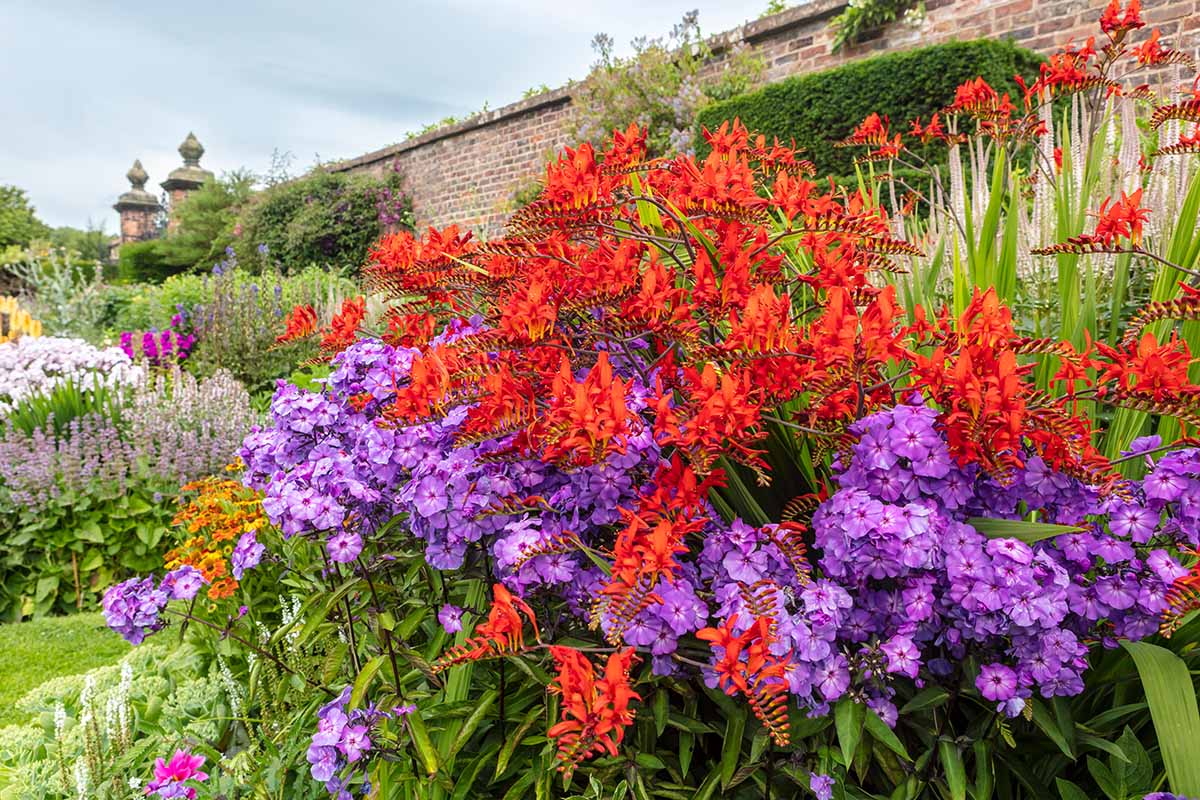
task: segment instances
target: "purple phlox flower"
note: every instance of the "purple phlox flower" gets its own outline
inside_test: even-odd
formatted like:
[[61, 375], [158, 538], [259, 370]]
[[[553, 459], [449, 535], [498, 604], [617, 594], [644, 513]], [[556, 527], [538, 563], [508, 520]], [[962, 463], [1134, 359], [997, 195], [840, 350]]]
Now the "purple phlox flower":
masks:
[[910, 637], [897, 634], [882, 645], [881, 650], [887, 658], [887, 672], [904, 675], [910, 678], [916, 678], [918, 673], [921, 661], [919, 651]]
[[168, 573], [164, 577], [160, 586], [160, 590], [169, 594], [172, 600], [190, 600], [194, 598], [205, 583], [202, 574], [194, 566], [184, 565]]
[[459, 633], [462, 629], [462, 623], [463, 609], [453, 605], [445, 604], [440, 609], [437, 616], [439, 622], [448, 634]]
[[836, 783], [834, 778], [825, 774], [819, 774], [814, 772], [810, 773], [809, 784], [810, 789], [818, 800], [832, 800], [834, 787]]
[[344, 530], [329, 538], [326, 544], [326, 548], [331, 560], [338, 563], [349, 563], [354, 561], [362, 551], [363, 545], [361, 537], [353, 531]]
[[984, 665], [976, 679], [976, 686], [986, 699], [997, 702], [1001, 702], [1014, 698], [1017, 687], [1017, 675], [1012, 669], [1002, 664], [993, 663]]
[[256, 538], [256, 531], [252, 530], [243, 534], [239, 539], [231, 555], [232, 574], [235, 579], [241, 581], [245, 572], [258, 566], [265, 552], [265, 546], [258, 542]]

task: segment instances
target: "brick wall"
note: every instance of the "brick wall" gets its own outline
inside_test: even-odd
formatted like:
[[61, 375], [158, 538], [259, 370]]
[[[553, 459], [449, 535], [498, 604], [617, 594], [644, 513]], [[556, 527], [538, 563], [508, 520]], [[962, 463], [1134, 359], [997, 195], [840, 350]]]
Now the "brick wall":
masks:
[[[514, 190], [542, 174], [547, 156], [569, 143], [570, 87], [564, 87], [332, 166], [337, 171], [382, 171], [397, 163], [413, 201], [418, 226], [457, 224], [484, 234], [496, 233], [512, 211]], [[921, 27], [891, 24], [856, 45], [834, 54], [828, 21], [846, 5], [842, 0], [814, 0], [713, 37], [712, 46], [718, 57], [706, 68], [715, 71], [722, 69], [722, 54], [741, 42], [755, 49], [765, 58], [768, 81], [825, 69], [868, 55], [955, 40], [1008, 38], [1023, 46], [1049, 55], [1070, 38], [1080, 43], [1098, 31], [1097, 20], [1108, 0], [926, 0], [927, 15]], [[1200, 57], [1200, 0], [1143, 0], [1143, 16], [1149, 27], [1160, 27], [1166, 44]]]

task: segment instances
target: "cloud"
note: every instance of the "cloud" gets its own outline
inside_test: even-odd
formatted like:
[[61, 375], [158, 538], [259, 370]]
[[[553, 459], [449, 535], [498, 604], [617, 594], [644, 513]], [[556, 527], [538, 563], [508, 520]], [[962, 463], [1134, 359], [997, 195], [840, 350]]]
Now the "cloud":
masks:
[[8, 0], [0, 14], [0, 110], [0, 181], [27, 188], [40, 216], [52, 225], [85, 226], [89, 220], [116, 231], [115, 197], [128, 187], [123, 176], [135, 157], [143, 161], [154, 189], [180, 161], [175, 149], [191, 129], [205, 145], [204, 166], [218, 172], [242, 167], [265, 171], [274, 150], [293, 152], [298, 167], [323, 159], [351, 157], [403, 139], [406, 133], [443, 118], [516, 101], [525, 89], [584, 76], [593, 56], [589, 43], [595, 32], [609, 32], [621, 46], [637, 35], [664, 35], [685, 11], [698, 5], [705, 30], [713, 33], [740, 23], [747, 12], [744, 2], [645, 0], [564, 3], [559, 0], [438, 0], [335, 2], [324, 0], [213, 0], [199, 5], [139, 0]]

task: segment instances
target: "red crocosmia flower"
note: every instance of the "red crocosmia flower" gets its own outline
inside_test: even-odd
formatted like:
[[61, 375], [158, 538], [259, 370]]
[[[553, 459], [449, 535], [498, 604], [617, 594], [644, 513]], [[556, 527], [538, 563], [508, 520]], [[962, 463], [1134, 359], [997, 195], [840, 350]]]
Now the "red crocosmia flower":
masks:
[[977, 77], [958, 86], [952, 103], [943, 112], [947, 114], [964, 114], [986, 119], [1008, 118], [1014, 109], [1008, 94], [1000, 94], [981, 77]]
[[1190, 382], [1188, 374], [1192, 359], [1186, 343], [1174, 336], [1167, 342], [1160, 344], [1152, 331], [1145, 331], [1138, 340], [1124, 344], [1118, 349], [1099, 342], [1094, 343], [1097, 351], [1105, 360], [1101, 363], [1097, 381], [1104, 384], [1112, 383], [1112, 387], [1102, 387], [1102, 392], [1112, 391], [1120, 395], [1158, 402], [1187, 396], [1196, 397], [1196, 387]]
[[880, 146], [886, 144], [890, 138], [889, 127], [889, 119], [886, 115], [882, 116], [876, 113], [872, 113], [857, 126], [849, 137], [837, 143], [840, 146], [861, 145]]
[[1143, 27], [1145, 25], [1140, 16], [1140, 0], [1129, 0], [1128, 5], [1123, 11], [1120, 0], [1111, 0], [1100, 17], [1100, 26], [1102, 31], [1115, 43], [1120, 41], [1128, 31]]
[[776, 640], [774, 618], [759, 615], [750, 627], [740, 634], [736, 634], [738, 614], [733, 614], [718, 628], [704, 628], [696, 633], [697, 638], [710, 643], [717, 656], [714, 668], [720, 688], [728, 695], [741, 694], [747, 698], [753, 710], [777, 744], [786, 745], [788, 741], [787, 712], [787, 680], [788, 658], [773, 655], [769, 649]]
[[725, 159], [735, 153], [739, 153], [745, 150], [749, 141], [749, 135], [745, 127], [737, 117], [731, 122], [727, 120], [723, 122], [716, 132], [709, 131], [706, 127], [702, 129], [702, 134], [714, 153], [721, 159]]
[[578, 763], [594, 754], [605, 753], [615, 757], [626, 728], [634, 720], [635, 710], [630, 707], [631, 702], [642, 699], [630, 686], [630, 670], [637, 660], [632, 647], [609, 654], [602, 677], [597, 678], [593, 664], [584, 654], [572, 648], [553, 645], [550, 650], [558, 671], [549, 689], [562, 697], [561, 720], [549, 729], [547, 735], [557, 741], [560, 768], [569, 778]]
[[277, 343], [282, 344], [311, 336], [317, 332], [318, 325], [316, 312], [311, 305], [296, 305], [285, 319], [285, 331], [276, 338]]
[[340, 310], [333, 318], [321, 341], [322, 349], [331, 352], [339, 352], [354, 342], [359, 327], [366, 315], [365, 297], [360, 296], [344, 300]]
[[628, 383], [614, 374], [607, 352], [598, 353], [597, 362], [581, 382], [576, 380], [566, 359], [561, 360], [559, 372], [551, 382], [549, 402], [541, 426], [544, 430], [542, 452], [544, 460], [551, 461], [562, 459], [581, 466], [602, 461], [607, 454], [624, 452], [624, 440], [630, 435], [633, 418], [627, 407]]
[[1140, 245], [1145, 221], [1149, 218], [1150, 210], [1140, 207], [1143, 190], [1139, 189], [1131, 194], [1121, 193], [1120, 199], [1114, 203], [1111, 197], [1106, 199], [1100, 208], [1094, 236], [1096, 240], [1107, 245], [1112, 245], [1120, 239], [1129, 239], [1131, 245], [1135, 247]]
[[647, 153], [647, 129], [641, 127], [636, 123], [631, 123], [625, 131], [614, 130], [613, 135], [612, 146], [604, 153], [604, 169], [609, 172], [634, 166], [643, 163]]
[[457, 646], [448, 651], [431, 666], [435, 672], [444, 670], [457, 664], [518, 653], [525, 648], [524, 623], [527, 619], [534, 631], [535, 638], [540, 638], [534, 612], [522, 599], [514, 595], [500, 583], [493, 585], [493, 603], [486, 620], [477, 625], [473, 634], [463, 645]]
[[706, 499], [711, 488], [721, 484], [724, 476], [717, 470], [701, 481], [676, 453], [670, 463], [657, 471], [651, 484], [653, 490], [641, 496], [635, 510], [621, 509], [625, 525], [618, 533], [614, 544], [612, 574], [595, 609], [596, 615], [606, 624], [606, 636], [610, 642], [620, 643], [625, 629], [637, 613], [660, 598], [653, 592], [660, 581], [673, 579], [679, 566], [676, 556], [688, 552], [684, 537], [700, 532], [708, 522]]

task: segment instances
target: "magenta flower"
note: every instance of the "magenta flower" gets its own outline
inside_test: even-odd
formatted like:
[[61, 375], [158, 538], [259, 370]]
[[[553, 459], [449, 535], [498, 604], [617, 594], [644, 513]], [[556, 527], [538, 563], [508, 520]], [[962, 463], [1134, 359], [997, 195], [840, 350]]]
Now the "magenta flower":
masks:
[[199, 770], [206, 759], [202, 756], [194, 755], [179, 749], [168, 763], [161, 758], [157, 758], [154, 769], [154, 780], [147, 785], [145, 791], [147, 795], [155, 794], [164, 800], [171, 800], [175, 798], [185, 798], [192, 800], [196, 797], [196, 789], [182, 785], [188, 781], [202, 782], [209, 778], [207, 774]]

